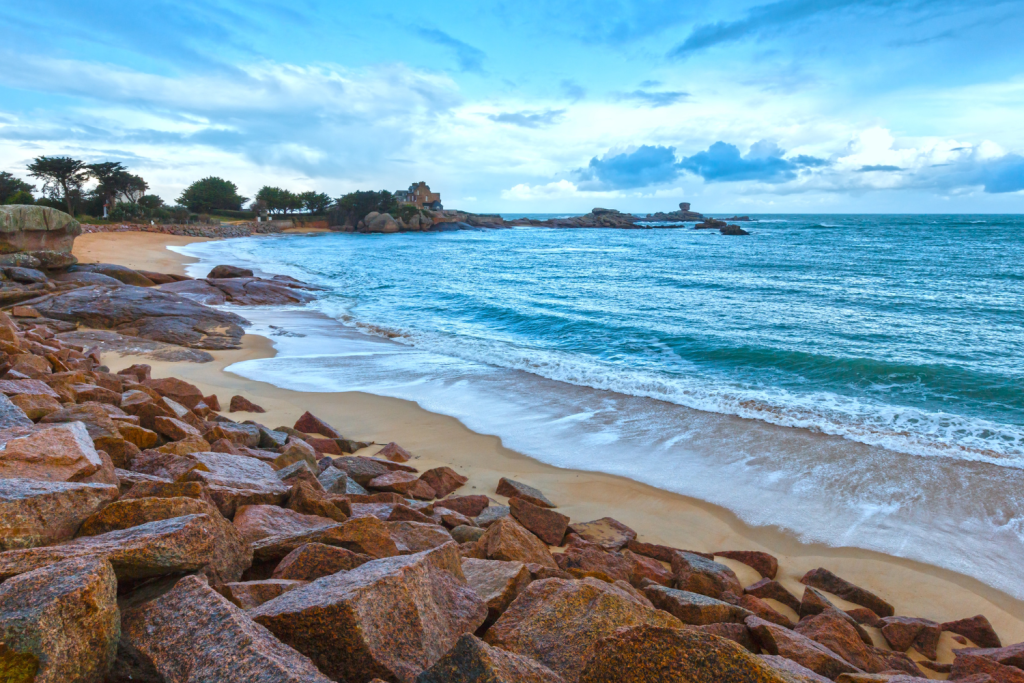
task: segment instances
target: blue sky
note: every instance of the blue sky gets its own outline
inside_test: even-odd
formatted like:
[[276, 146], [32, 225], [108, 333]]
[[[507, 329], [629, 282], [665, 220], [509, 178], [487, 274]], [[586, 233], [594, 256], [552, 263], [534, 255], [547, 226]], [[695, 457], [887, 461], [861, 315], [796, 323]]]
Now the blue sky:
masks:
[[1024, 3], [940, 0], [844, 0], [694, 3], [656, 0], [584, 2], [352, 3], [293, 0], [145, 2], [40, 0], [0, 5], [5, 34], [0, 59], [0, 168], [23, 176], [26, 163], [42, 153], [122, 161], [171, 202], [189, 182], [209, 174], [233, 179], [249, 197], [264, 184], [339, 194], [356, 189], [395, 189], [426, 179], [452, 209], [513, 212], [585, 211], [600, 205], [635, 211], [667, 210], [683, 200], [706, 212], [1024, 212]]

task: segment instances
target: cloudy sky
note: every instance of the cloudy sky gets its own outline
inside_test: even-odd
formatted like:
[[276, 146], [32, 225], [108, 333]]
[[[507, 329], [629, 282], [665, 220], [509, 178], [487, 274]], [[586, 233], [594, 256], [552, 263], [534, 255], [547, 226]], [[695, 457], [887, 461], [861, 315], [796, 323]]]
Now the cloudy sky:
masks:
[[41, 153], [123, 161], [169, 202], [191, 181], [211, 174], [232, 179], [248, 197], [264, 184], [339, 194], [356, 189], [395, 189], [425, 179], [450, 208], [511, 212], [586, 211], [597, 205], [637, 211], [667, 210], [686, 200], [697, 210], [725, 212], [1024, 212], [1024, 2], [980, 0], [785, 0], [770, 2], [657, 0], [417, 2], [363, 3], [298, 0], [131, 2], [116, 0], [35, 0], [0, 4], [0, 64], [0, 169], [23, 176], [26, 163]]

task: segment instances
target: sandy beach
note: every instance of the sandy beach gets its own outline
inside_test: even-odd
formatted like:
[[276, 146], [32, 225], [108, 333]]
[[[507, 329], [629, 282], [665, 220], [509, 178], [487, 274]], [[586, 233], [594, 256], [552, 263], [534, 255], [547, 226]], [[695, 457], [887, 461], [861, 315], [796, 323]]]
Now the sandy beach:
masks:
[[[638, 531], [641, 540], [703, 551], [743, 549], [764, 550], [779, 558], [779, 580], [798, 596], [803, 591], [798, 579], [809, 570], [822, 566], [894, 603], [897, 614], [946, 621], [984, 613], [1006, 644], [1024, 640], [1024, 604], [971, 578], [919, 563], [857, 549], [805, 544], [773, 528], [751, 528], [724, 509], [615, 476], [555, 468], [504, 447], [497, 437], [472, 432], [456, 419], [426, 411], [412, 402], [358, 392], [307, 394], [280, 389], [267, 383], [245, 379], [224, 370], [237, 361], [274, 356], [271, 340], [247, 334], [242, 350], [215, 352], [212, 364], [163, 363], [108, 353], [103, 360], [114, 372], [139, 361], [153, 365], [153, 377], [178, 376], [219, 397], [223, 406], [238, 393], [267, 409], [265, 415], [231, 414], [233, 420], [255, 419], [271, 427], [290, 425], [308, 409], [340, 430], [346, 437], [381, 444], [395, 441], [414, 454], [413, 464], [421, 470], [447, 464], [470, 479], [461, 493], [484, 493], [503, 503], [504, 499], [493, 492], [500, 476], [508, 476], [539, 488], [576, 522], [611, 516]], [[82, 262], [109, 262], [147, 270], [182, 274], [189, 259], [166, 249], [203, 239], [146, 233], [100, 233], [79, 236], [73, 251]], [[761, 578], [742, 563], [718, 558], [734, 569], [745, 586]], [[939, 662], [952, 662], [951, 647], [960, 647], [947, 632], [942, 634]], [[885, 645], [879, 631], [869, 628], [877, 645]], [[791, 610], [774, 602], [776, 608], [795, 618]], [[373, 454], [381, 446], [372, 446], [359, 454]], [[845, 608], [853, 606], [835, 597], [835, 603]], [[930, 677], [942, 679], [946, 676], [929, 672]]]

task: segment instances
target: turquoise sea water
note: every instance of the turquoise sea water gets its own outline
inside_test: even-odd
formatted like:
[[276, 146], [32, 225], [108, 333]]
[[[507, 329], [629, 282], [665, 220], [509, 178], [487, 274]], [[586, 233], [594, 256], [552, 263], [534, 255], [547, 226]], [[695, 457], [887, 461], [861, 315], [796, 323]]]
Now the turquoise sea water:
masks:
[[[278, 337], [279, 357], [235, 367], [236, 372], [307, 390], [359, 389], [417, 400], [553, 464], [614, 472], [724, 505], [751, 523], [777, 525], [811, 541], [864, 546], [920, 559], [925, 547], [941, 540], [964, 547], [946, 565], [973, 575], [982, 573], [975, 555], [990, 543], [1024, 559], [1024, 505], [1018, 493], [1024, 468], [1024, 217], [1020, 216], [773, 216], [748, 224], [749, 237], [726, 237], [709, 230], [553, 230], [540, 228], [378, 236], [340, 234], [261, 237], [189, 246], [185, 251], [204, 259], [197, 272], [216, 262], [244, 264], [325, 285], [330, 292], [311, 306], [337, 325], [333, 330], [275, 312], [242, 312], [267, 330], [271, 321], [306, 337]], [[1017, 583], [1019, 569], [1004, 570], [989, 584]], [[777, 494], [800, 495], [801, 506], [779, 505]]]

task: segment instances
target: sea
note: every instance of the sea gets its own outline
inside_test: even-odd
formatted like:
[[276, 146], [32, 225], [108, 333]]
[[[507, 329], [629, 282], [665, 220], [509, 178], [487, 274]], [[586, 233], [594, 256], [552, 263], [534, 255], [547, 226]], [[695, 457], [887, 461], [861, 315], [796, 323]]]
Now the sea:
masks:
[[361, 391], [415, 401], [426, 409], [456, 417], [474, 431], [500, 436], [505, 445], [554, 466], [615, 474], [724, 507], [750, 525], [776, 528], [805, 542], [878, 551], [951, 569], [1024, 600], [1024, 215], [753, 215], [746, 236], [724, 236], [713, 230], [673, 229], [626, 230], [521, 228], [385, 235], [273, 235], [194, 244], [174, 250], [200, 259], [189, 272], [200, 277], [219, 262], [247, 266], [265, 275], [284, 274], [325, 287], [322, 297], [307, 306], [239, 310], [275, 344], [277, 356], [230, 365], [230, 372], [304, 392]]

